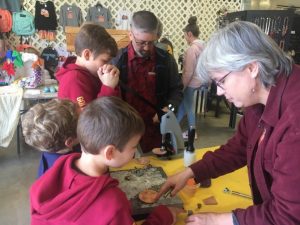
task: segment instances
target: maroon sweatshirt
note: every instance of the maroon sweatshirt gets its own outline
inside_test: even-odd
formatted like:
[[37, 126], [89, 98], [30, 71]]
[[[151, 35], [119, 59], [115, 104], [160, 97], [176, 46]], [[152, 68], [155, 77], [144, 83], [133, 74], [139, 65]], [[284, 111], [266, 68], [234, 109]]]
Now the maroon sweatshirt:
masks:
[[237, 218], [240, 225], [300, 225], [300, 193], [299, 189], [300, 183], [300, 125], [299, 121], [300, 115], [300, 67], [295, 65], [292, 72], [289, 77], [280, 74], [275, 85], [272, 86], [265, 107], [261, 104], [254, 105], [246, 108], [244, 112], [244, 116], [240, 121], [238, 129], [235, 135], [224, 145], [214, 152], [207, 152], [202, 159], [190, 166], [198, 183], [208, 178], [215, 178], [240, 168], [247, 165], [249, 177], [249, 181], [252, 192], [254, 204], [246, 209], [237, 209], [233, 211]]
[[59, 82], [58, 98], [63, 99], [68, 99], [76, 103], [82, 108], [87, 104], [98, 97], [105, 96], [118, 96], [119, 92], [117, 87], [114, 89], [110, 87], [106, 86], [102, 84], [99, 78], [91, 74], [86, 68], [79, 66], [75, 64], [76, 57], [68, 57], [66, 61], [60, 69], [56, 74], [56, 77]]
[[[124, 192], [118, 186], [118, 181], [114, 179], [108, 174], [103, 175], [99, 177], [90, 177], [78, 172], [74, 167], [74, 161], [81, 156], [79, 153], [73, 153], [59, 158], [51, 169], [50, 169], [33, 184], [30, 190], [31, 214], [31, 225], [65, 225], [69, 224], [78, 225], [104, 225], [108, 224], [113, 225], [133, 225], [134, 221], [131, 216], [131, 206]], [[143, 224], [146, 225], [165, 225], [172, 224], [173, 220], [171, 213], [166, 207], [161, 205], [155, 208]]]

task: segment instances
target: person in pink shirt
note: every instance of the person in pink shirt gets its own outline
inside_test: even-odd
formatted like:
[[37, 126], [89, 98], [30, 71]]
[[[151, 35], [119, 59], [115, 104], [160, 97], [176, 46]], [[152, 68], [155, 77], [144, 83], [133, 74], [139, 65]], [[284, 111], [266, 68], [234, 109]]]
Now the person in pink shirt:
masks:
[[[195, 129], [196, 122], [194, 110], [194, 94], [195, 90], [201, 86], [201, 82], [199, 77], [196, 71], [197, 61], [204, 47], [204, 42], [198, 39], [200, 34], [199, 27], [197, 24], [197, 19], [194, 15], [188, 19], [188, 25], [183, 29], [185, 38], [189, 46], [184, 55], [183, 64], [183, 70], [182, 77], [184, 88], [184, 97], [178, 109], [177, 118], [180, 123], [183, 117], [187, 114], [189, 129]], [[183, 137], [187, 138], [187, 132], [185, 132]]]

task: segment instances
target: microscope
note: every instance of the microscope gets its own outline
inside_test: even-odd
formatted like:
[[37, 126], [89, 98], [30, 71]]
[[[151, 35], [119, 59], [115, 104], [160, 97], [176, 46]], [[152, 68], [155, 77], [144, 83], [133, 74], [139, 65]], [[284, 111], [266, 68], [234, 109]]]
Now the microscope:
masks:
[[194, 146], [195, 132], [195, 127], [190, 127], [188, 131], [188, 139], [186, 143], [182, 136], [182, 131], [178, 121], [174, 113], [175, 109], [171, 104], [168, 106], [169, 110], [168, 112], [164, 112], [161, 110], [157, 111], [160, 118], [160, 130], [162, 137], [162, 143], [160, 148], [156, 148], [151, 151], [156, 155], [163, 157], [171, 158], [171, 156], [176, 155], [183, 152], [184, 154], [184, 162], [185, 166], [191, 165], [194, 160], [195, 162], [195, 150]]
[[183, 151], [185, 147], [184, 145], [184, 141], [182, 135], [182, 131], [179, 124], [177, 119], [173, 111], [170, 110], [161, 117], [160, 130], [162, 137], [162, 142], [160, 150], [163, 154], [161, 155], [168, 156], [175, 155], [179, 153], [180, 150]]

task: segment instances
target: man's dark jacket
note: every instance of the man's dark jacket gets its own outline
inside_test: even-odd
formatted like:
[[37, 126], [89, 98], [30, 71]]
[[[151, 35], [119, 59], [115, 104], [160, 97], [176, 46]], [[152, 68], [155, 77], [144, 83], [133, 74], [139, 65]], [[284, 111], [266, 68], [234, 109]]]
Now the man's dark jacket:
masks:
[[[156, 64], [155, 68], [156, 76], [156, 87], [157, 107], [162, 108], [171, 104], [177, 109], [182, 100], [183, 96], [183, 91], [182, 93], [183, 86], [181, 77], [178, 73], [178, 69], [177, 64], [173, 56], [172, 56], [167, 52], [156, 47]], [[128, 72], [128, 47], [121, 49], [117, 57], [112, 60], [112, 64], [116, 65], [120, 71], [120, 79], [122, 83], [127, 84]], [[121, 88], [121, 91], [123, 99], [126, 100], [125, 97], [124, 89]]]

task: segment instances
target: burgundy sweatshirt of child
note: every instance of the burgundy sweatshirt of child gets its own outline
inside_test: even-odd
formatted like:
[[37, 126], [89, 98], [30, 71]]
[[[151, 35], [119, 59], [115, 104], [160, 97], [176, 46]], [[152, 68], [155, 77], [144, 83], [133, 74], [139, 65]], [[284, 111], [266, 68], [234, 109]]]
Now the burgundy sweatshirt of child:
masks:
[[[131, 206], [124, 192], [118, 186], [118, 181], [110, 176], [109, 173], [96, 177], [90, 177], [80, 172], [74, 168], [74, 161], [80, 157], [80, 153], [73, 153], [59, 158], [51, 168], [33, 184], [30, 190], [31, 214], [31, 225], [65, 225], [69, 224], [80, 225], [102, 225], [106, 224], [115, 225], [133, 225], [134, 221], [131, 216]], [[154, 209], [143, 224], [146, 225], [165, 225], [172, 224], [173, 220], [171, 212], [164, 206], [160, 205]]]
[[76, 64], [76, 57], [68, 57], [66, 61], [60, 69], [56, 74], [56, 77], [59, 82], [58, 98], [63, 99], [68, 99], [74, 102], [79, 104], [80, 107], [83, 107], [90, 102], [95, 99], [99, 97], [106, 96], [118, 96], [119, 94], [118, 87], [114, 88], [114, 89], [105, 85], [103, 85], [99, 78], [90, 73], [87, 69]]

